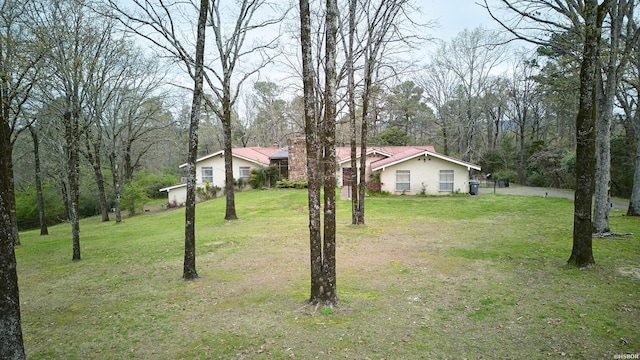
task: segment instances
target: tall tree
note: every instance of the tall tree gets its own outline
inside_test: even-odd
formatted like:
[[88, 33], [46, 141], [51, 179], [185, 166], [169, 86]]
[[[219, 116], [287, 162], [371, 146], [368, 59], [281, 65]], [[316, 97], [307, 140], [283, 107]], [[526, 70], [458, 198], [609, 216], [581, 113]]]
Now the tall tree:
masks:
[[310, 302], [317, 302], [323, 289], [322, 268], [322, 245], [320, 217], [320, 179], [319, 175], [320, 169], [318, 139], [318, 124], [316, 110], [316, 91], [314, 86], [315, 80], [313, 53], [312, 49], [313, 45], [311, 34], [311, 17], [309, 0], [300, 0], [300, 30], [302, 57], [302, 74], [304, 98], [305, 140], [307, 159], [307, 173], [310, 241], [310, 267], [311, 277]]
[[[640, 41], [636, 40], [633, 44], [633, 50], [630, 54], [629, 60], [631, 65], [624, 74], [622, 84], [617, 94], [617, 98], [623, 109], [627, 122], [630, 123], [629, 132], [633, 133], [635, 137], [636, 147], [634, 155], [634, 172], [633, 183], [627, 213], [628, 216], [640, 216], [640, 103], [639, 99], [640, 91]], [[627, 23], [636, 35], [640, 29], [640, 25], [637, 20]]]
[[424, 89], [418, 86], [412, 81], [405, 81], [393, 87], [387, 97], [387, 110], [388, 117], [387, 126], [398, 130], [405, 134], [415, 144], [424, 145], [429, 132], [429, 123], [433, 122], [434, 117], [431, 109], [427, 107], [423, 100], [424, 98]]
[[187, 165], [187, 194], [185, 216], [185, 252], [183, 278], [188, 279], [193, 279], [197, 277], [195, 262], [195, 217], [196, 195], [196, 165], [198, 141], [198, 129], [200, 114], [203, 98], [204, 55], [205, 45], [205, 29], [209, 5], [208, 0], [201, 0], [197, 31], [196, 54], [194, 68], [195, 73], [193, 99], [191, 111], [191, 118], [189, 134], [189, 149]]
[[21, 321], [17, 266], [14, 247], [19, 241], [17, 226], [13, 165], [13, 148], [16, 137], [28, 124], [21, 123], [22, 108], [29, 97], [35, 81], [41, 54], [32, 44], [34, 44], [29, 19], [33, 4], [29, 1], [16, 1], [6, 0], [0, 6], [0, 359], [25, 359]]
[[602, 233], [610, 231], [609, 221], [611, 177], [611, 132], [614, 102], [621, 74], [625, 70], [632, 47], [638, 42], [638, 31], [627, 25], [634, 22], [635, 0], [614, 0], [607, 9], [609, 22], [607, 37], [607, 45], [598, 58], [599, 62], [596, 79], [598, 86], [597, 90], [596, 147], [596, 172], [594, 202], [593, 225], [596, 232]]
[[[69, 1], [56, 0], [46, 4], [40, 4], [38, 25], [44, 30], [39, 33], [41, 43], [53, 46], [47, 56], [51, 76], [48, 82], [49, 93], [56, 94], [63, 100], [61, 110], [67, 160], [67, 167], [70, 207], [70, 219], [72, 230], [73, 261], [81, 261], [79, 213], [80, 187], [80, 142], [89, 123], [90, 115], [87, 110], [91, 98], [96, 95], [93, 89], [102, 89], [105, 80], [99, 76], [104, 66], [109, 66], [103, 62], [113, 47], [114, 22], [109, 19], [101, 17], [90, 9], [85, 0]], [[54, 104], [54, 97], [48, 100]]]
[[[310, 303], [332, 306], [337, 302], [336, 285], [336, 268], [335, 249], [336, 243], [335, 212], [335, 136], [337, 75], [336, 70], [336, 43], [338, 8], [336, 0], [326, 0], [326, 8], [325, 87], [324, 99], [326, 106], [323, 121], [318, 121], [316, 99], [317, 91], [315, 87], [316, 79], [313, 68], [313, 53], [312, 49], [310, 8], [308, 0], [300, 0], [300, 33], [302, 53], [305, 126], [307, 157], [308, 194], [309, 210], [311, 286]], [[321, 178], [324, 182], [324, 240], [321, 233], [321, 213], [320, 196]]]
[[434, 121], [439, 128], [438, 133], [441, 143], [439, 144], [444, 155], [451, 155], [452, 151], [453, 134], [452, 127], [456, 117], [452, 115], [448, 108], [449, 102], [454, 98], [458, 83], [455, 73], [441, 62], [435, 61], [426, 67], [424, 72], [419, 81], [420, 85], [427, 91], [426, 102], [432, 106], [435, 110], [436, 114]]
[[[393, 0], [391, 1], [378, 1], [350, 2], [349, 7], [349, 23], [363, 24], [361, 29], [356, 26], [349, 26], [349, 36], [342, 35], [347, 61], [345, 68], [347, 72], [347, 77], [356, 75], [350, 73], [355, 72], [355, 63], [359, 64], [362, 71], [359, 75], [362, 80], [360, 100], [360, 164], [358, 172], [356, 147], [357, 143], [355, 127], [356, 121], [354, 81], [348, 80], [347, 89], [350, 122], [355, 129], [350, 131], [351, 156], [352, 222], [356, 224], [364, 224], [365, 218], [365, 205], [367, 145], [369, 134], [369, 122], [375, 122], [375, 100], [377, 84], [383, 67], [393, 63], [392, 53], [401, 52], [406, 48], [411, 47], [420, 37], [407, 33], [402, 24], [406, 22], [411, 24], [413, 29], [422, 26], [412, 21], [409, 16], [411, 5], [409, 0]], [[394, 64], [394, 76], [404, 71], [402, 65]], [[352, 39], [354, 34], [358, 35], [357, 39]], [[355, 47], [353, 42], [360, 45]], [[411, 64], [404, 66], [409, 68]]]
[[205, 98], [204, 92], [205, 64], [205, 45], [207, 20], [210, 12], [208, 0], [201, 0], [198, 12], [196, 46], [195, 57], [185, 46], [188, 42], [175, 27], [174, 13], [188, 13], [193, 7], [182, 8], [184, 4], [174, 3], [168, 4], [161, 1], [157, 4], [153, 4], [146, 1], [133, 0], [132, 4], [138, 13], [121, 8], [116, 1], [109, 0], [109, 5], [124, 26], [152, 43], [160, 50], [165, 52], [186, 67], [186, 71], [194, 82], [193, 94], [189, 120], [189, 140], [187, 170], [187, 194], [185, 208], [185, 252], [183, 272], [183, 279], [193, 279], [197, 277], [195, 262], [195, 217], [196, 195], [196, 162], [198, 147], [198, 131], [200, 116]]
[[255, 118], [251, 127], [257, 139], [258, 146], [281, 146], [286, 143], [286, 139], [290, 134], [292, 130], [290, 124], [287, 124], [285, 117], [286, 105], [286, 101], [280, 98], [282, 90], [276, 83], [269, 81], [256, 81], [253, 87], [255, 91], [252, 97], [251, 105], [256, 111]]
[[[17, 266], [14, 249], [15, 237], [12, 230], [14, 225], [12, 211], [15, 207], [15, 199], [12, 203], [10, 198], [15, 196], [12, 188], [13, 176], [11, 142], [11, 130], [8, 119], [3, 114], [0, 125], [0, 151], [2, 151], [0, 158], [0, 220], [1, 224], [0, 231], [0, 357], [8, 359], [25, 359], [21, 325], [19, 294], [16, 266]], [[3, 95], [6, 88], [2, 87]]]
[[583, 12], [584, 22], [584, 46], [582, 56], [580, 75], [580, 97], [578, 113], [576, 119], [576, 186], [574, 208], [573, 248], [568, 263], [581, 267], [585, 267], [595, 264], [592, 249], [592, 235], [591, 208], [593, 192], [595, 169], [595, 132], [596, 108], [596, 75], [603, 17], [606, 8], [600, 8], [596, 0], [585, 0]]
[[214, 95], [214, 99], [219, 105], [209, 104], [222, 122], [224, 135], [225, 189], [226, 206], [225, 219], [232, 220], [237, 219], [235, 204], [234, 184], [232, 158], [232, 120], [233, 110], [243, 83], [253, 75], [257, 73], [271, 62], [271, 55], [269, 51], [273, 49], [277, 41], [277, 37], [263, 42], [248, 43], [247, 38], [250, 34], [265, 30], [271, 26], [279, 23], [282, 18], [278, 16], [270, 18], [261, 17], [274, 6], [265, 0], [243, 0], [236, 2], [234, 8], [221, 1], [216, 0], [211, 3], [208, 25], [212, 28], [215, 53], [214, 62], [206, 67], [207, 71], [206, 81]]
[[[567, 263], [580, 267], [588, 267], [595, 263], [592, 247], [592, 199], [594, 192], [595, 168], [595, 122], [597, 113], [596, 94], [598, 59], [601, 44], [602, 24], [613, 1], [605, 0], [599, 4], [597, 0], [586, 0], [582, 2], [567, 2], [556, 0], [533, 0], [521, 1], [501, 0], [507, 9], [517, 15], [520, 26], [509, 25], [495, 17], [485, 1], [485, 5], [493, 18], [516, 37], [541, 45], [549, 45], [549, 41], [539, 36], [546, 36], [550, 29], [552, 33], [559, 31], [574, 31], [583, 41], [580, 64], [579, 104], [576, 119], [576, 185], [574, 207], [573, 248]], [[529, 31], [526, 35], [521, 32], [522, 26], [527, 26]], [[532, 29], [541, 30], [530, 36]], [[541, 11], [531, 11], [532, 7]]]
[[517, 166], [518, 183], [523, 184], [527, 181], [525, 172], [529, 153], [529, 149], [535, 138], [534, 124], [535, 120], [538, 116], [536, 113], [537, 93], [536, 84], [533, 78], [535, 68], [530, 62], [526, 60], [517, 64], [511, 81], [509, 85], [508, 100], [509, 105], [508, 112], [508, 117], [519, 147]]
[[358, 201], [358, 184], [357, 182], [358, 176], [356, 171], [357, 167], [357, 135], [355, 81], [355, 42], [356, 20], [357, 0], [348, 0], [348, 37], [345, 48], [346, 53], [347, 79], [347, 106], [349, 113], [350, 164], [351, 168], [351, 175], [348, 185], [350, 186], [352, 217], [352, 224], [364, 224], [364, 209]]
[[330, 306], [337, 302], [336, 273], [336, 154], [335, 142], [336, 122], [337, 115], [336, 110], [337, 97], [336, 93], [337, 85], [336, 54], [338, 11], [337, 0], [326, 0], [326, 17], [325, 94], [325, 110], [324, 123], [322, 129], [322, 162], [324, 169], [323, 187], [324, 191], [324, 218], [323, 265], [323, 276], [324, 284], [317, 299]]
[[457, 145], [457, 153], [463, 160], [471, 160], [475, 155], [474, 141], [481, 129], [480, 122], [482, 121], [480, 101], [491, 84], [492, 74], [506, 59], [506, 48], [495, 46], [501, 42], [501, 37], [496, 33], [480, 28], [470, 30], [464, 30], [448, 43], [445, 43], [439, 47], [435, 55], [434, 62], [437, 66], [445, 69], [455, 75], [456, 86], [456, 95], [461, 116], [453, 123], [451, 128], [454, 132]]
[[48, 235], [48, 229], [47, 225], [45, 209], [43, 197], [42, 182], [42, 174], [40, 161], [39, 140], [37, 132], [33, 125], [29, 127], [33, 143], [34, 153], [34, 170], [36, 193], [38, 208], [40, 228], [40, 236]]

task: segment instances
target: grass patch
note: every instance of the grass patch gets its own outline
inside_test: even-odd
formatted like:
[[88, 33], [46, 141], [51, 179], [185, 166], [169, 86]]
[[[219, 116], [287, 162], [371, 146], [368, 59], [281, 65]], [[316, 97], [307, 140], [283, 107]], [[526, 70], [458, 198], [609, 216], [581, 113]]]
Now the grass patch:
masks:
[[[305, 190], [242, 191], [236, 195], [239, 221], [224, 221], [224, 198], [197, 204], [197, 267], [201, 278], [187, 283], [181, 279], [184, 239], [184, 209], [146, 213], [126, 219], [120, 224], [101, 222], [98, 217], [81, 221], [82, 262], [71, 262], [71, 231], [67, 224], [50, 227], [50, 235], [42, 238], [36, 230], [21, 233], [22, 246], [16, 248], [25, 346], [29, 359], [172, 358], [252, 359], [325, 358], [571, 358], [590, 359], [613, 358], [615, 354], [640, 353], [640, 337], [636, 328], [640, 320], [640, 242], [637, 235], [616, 239], [593, 239], [596, 266], [585, 271], [563, 265], [571, 252], [572, 202], [564, 199], [486, 194], [481, 196], [429, 197], [395, 196], [368, 198], [366, 226], [350, 226], [350, 201], [338, 203], [337, 285], [340, 302], [335, 308], [310, 308], [305, 302], [309, 295], [308, 232]], [[614, 231], [640, 234], [639, 219], [612, 213], [611, 226]]]

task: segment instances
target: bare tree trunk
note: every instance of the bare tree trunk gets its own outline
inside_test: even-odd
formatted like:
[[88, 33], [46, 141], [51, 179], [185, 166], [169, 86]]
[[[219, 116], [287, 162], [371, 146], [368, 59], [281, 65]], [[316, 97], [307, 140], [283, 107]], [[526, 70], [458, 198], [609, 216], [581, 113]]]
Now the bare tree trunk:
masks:
[[316, 303], [320, 301], [319, 294], [323, 292], [322, 260], [322, 244], [320, 224], [320, 192], [318, 147], [317, 134], [317, 120], [315, 108], [316, 104], [314, 84], [314, 78], [311, 31], [309, 0], [300, 0], [301, 39], [304, 95], [304, 108], [307, 160], [308, 192], [310, 243], [310, 270], [311, 274], [310, 303]]
[[39, 142], [37, 134], [35, 129], [31, 125], [29, 128], [32, 137], [34, 148], [34, 160], [35, 182], [37, 199], [39, 215], [40, 231], [40, 236], [48, 235], [48, 229], [46, 219], [44, 202], [43, 197], [41, 174], [40, 158], [39, 153]]
[[[520, 149], [519, 149], [518, 174], [518, 181], [521, 185], [526, 183], [526, 178], [525, 171], [527, 150], [525, 144], [525, 130], [526, 114], [526, 110], [522, 116], [523, 118], [518, 134], [518, 138]], [[517, 115], [518, 117], [521, 115]]]
[[227, 95], [228, 91], [225, 91], [225, 95], [223, 97], [223, 120], [224, 142], [225, 183], [225, 195], [226, 201], [225, 220], [234, 220], [238, 219], [235, 206], [235, 197], [233, 171], [232, 148], [231, 119], [232, 111], [230, 101], [230, 95]]
[[[361, 132], [361, 146], [358, 193], [358, 204], [357, 209], [358, 211], [357, 224], [365, 224], [365, 201], [366, 179], [366, 161], [368, 129], [368, 124], [369, 108], [371, 96], [371, 91], [373, 71], [372, 67], [373, 65], [370, 59], [365, 59], [365, 71], [364, 86], [362, 98]], [[357, 168], [352, 171], [357, 171]]]
[[[625, 16], [631, 23], [634, 15], [633, 4], [634, 0], [619, 0], [610, 6], [611, 27], [609, 36], [608, 57], [608, 62], [602, 70], [598, 69], [598, 82], [601, 86], [598, 93], [600, 99], [596, 124], [596, 146], [597, 150], [593, 224], [596, 232], [602, 233], [610, 231], [609, 220], [609, 212], [611, 208], [610, 192], [611, 182], [611, 129], [614, 101], [621, 71], [624, 69], [635, 38], [632, 33], [633, 29], [628, 27], [627, 42], [624, 46], [624, 51], [621, 44], [622, 30]], [[606, 73], [606, 82], [603, 87], [603, 72]]]
[[352, 224], [360, 224], [360, 219], [359, 204], [357, 162], [357, 144], [355, 90], [354, 69], [354, 48], [355, 20], [357, 0], [349, 0], [349, 28], [347, 61], [348, 71], [348, 92], [350, 127], [350, 148], [351, 154], [350, 165], [351, 169], [349, 183], [351, 196], [352, 212]]
[[[635, 126], [636, 147], [635, 158], [634, 178], [632, 190], [629, 202], [629, 206], [627, 212], [627, 216], [640, 216], [640, 107], [636, 107], [635, 114], [633, 120], [628, 120], [634, 122]], [[630, 116], [631, 111], [627, 111], [628, 116]]]
[[114, 191], [115, 202], [114, 206], [116, 219], [116, 223], [121, 223], [122, 220], [120, 203], [121, 195], [120, 176], [117, 161], [116, 155], [113, 151], [109, 157], [110, 161]]
[[576, 185], [574, 205], [573, 247], [568, 263], [581, 267], [587, 267], [595, 264], [592, 248], [592, 235], [593, 231], [591, 219], [592, 199], [594, 188], [595, 162], [595, 129], [596, 107], [596, 70], [598, 62], [597, 58], [599, 49], [602, 20], [598, 5], [597, 0], [586, 0], [584, 4], [584, 45], [580, 73], [580, 94], [579, 107], [576, 122]]
[[209, 2], [208, 0], [201, 0], [200, 7], [200, 11], [198, 21], [195, 66], [194, 88], [190, 119], [189, 142], [189, 149], [187, 167], [187, 192], [185, 216], [185, 252], [184, 261], [183, 278], [187, 280], [194, 279], [198, 277], [196, 269], [195, 233], [196, 187], [196, 165], [198, 142], [198, 128], [203, 96], [204, 55], [205, 45], [205, 30], [207, 18]]
[[[87, 151], [86, 156], [93, 169], [96, 182], [97, 192], [102, 221], [107, 222], [109, 221], [108, 206], [106, 197], [104, 176], [102, 172], [100, 149], [100, 140], [98, 137], [92, 145], [87, 142]], [[91, 148], [91, 147], [93, 147], [93, 153]]]
[[79, 213], [79, 149], [78, 142], [79, 134], [78, 115], [76, 111], [67, 110], [64, 114], [65, 139], [68, 153], [67, 156], [69, 191], [70, 207], [70, 220], [72, 228], [72, 241], [73, 253], [72, 260], [77, 261], [81, 260], [80, 242]]
[[336, 66], [336, 51], [337, 21], [338, 15], [337, 0], [327, 0], [326, 5], [327, 10], [326, 21], [326, 39], [325, 96], [325, 117], [323, 129], [323, 147], [324, 183], [324, 236], [323, 259], [323, 269], [325, 284], [323, 291], [320, 295], [323, 302], [330, 306], [337, 302], [336, 283], [336, 168], [336, 153], [335, 144], [336, 122], [337, 113], [336, 108], [337, 97], [336, 92], [337, 75]]
[[[599, 233], [610, 232], [609, 221], [611, 174], [611, 154], [610, 150], [611, 134], [611, 114], [613, 103], [613, 97], [610, 102], [605, 98], [600, 101], [596, 123], [596, 161], [593, 222], [594, 231]], [[615, 80], [607, 78], [607, 83], [605, 87], [607, 88], [601, 96], [607, 97], [610, 85], [609, 82]], [[599, 75], [597, 80], [602, 86], [602, 75]], [[610, 95], [615, 96], [615, 93]]]
[[12, 173], [9, 184], [11, 191], [12, 196], [7, 199], [10, 205], [9, 207], [11, 219], [11, 225], [12, 225], [11, 229], [13, 234], [14, 244], [16, 247], [21, 245], [19, 233], [19, 229], [18, 225], [16, 208], [15, 191], [15, 186], [13, 177]]
[[69, 221], [71, 217], [70, 204], [69, 194], [66, 182], [65, 183], [64, 179], [60, 179], [60, 189], [63, 201], [64, 206], [64, 210], [65, 220]]
[[11, 207], [15, 205], [15, 201], [9, 200], [15, 197], [12, 185], [13, 181], [12, 155], [11, 130], [8, 124], [8, 118], [4, 112], [5, 108], [3, 103], [0, 124], [0, 235], [0, 359], [25, 359], [21, 324], [18, 280], [16, 268], [17, 264], [15, 256], [14, 245], [16, 241], [13, 229], [14, 227]]

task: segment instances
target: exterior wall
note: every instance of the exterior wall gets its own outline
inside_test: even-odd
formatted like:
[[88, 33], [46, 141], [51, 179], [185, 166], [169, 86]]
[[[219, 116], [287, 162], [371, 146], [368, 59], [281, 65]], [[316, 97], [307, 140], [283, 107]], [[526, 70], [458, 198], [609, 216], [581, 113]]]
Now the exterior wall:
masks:
[[420, 194], [424, 185], [426, 194], [435, 195], [447, 194], [451, 192], [439, 192], [440, 170], [454, 170], [454, 192], [467, 193], [469, 190], [469, 173], [466, 167], [436, 158], [420, 156], [386, 168], [381, 171], [381, 191], [387, 191], [393, 194], [400, 193], [396, 191], [396, 170], [410, 170], [410, 191], [404, 192], [407, 194]]
[[[202, 167], [212, 167], [213, 171], [213, 182], [209, 184], [223, 189], [225, 184], [224, 154], [220, 154], [220, 155], [198, 162], [196, 166], [196, 187], [204, 187], [205, 185], [202, 179]], [[168, 191], [168, 202], [178, 205], [184, 205], [186, 201], [186, 185], [184, 186], [175, 188]], [[234, 179], [238, 179], [240, 176], [240, 167], [250, 167], [252, 170], [258, 167], [254, 162], [251, 162], [235, 157], [233, 159], [233, 173]]]
[[168, 203], [171, 204], [178, 206], [183, 206], [186, 202], [186, 189], [187, 191], [186, 185], [184, 186], [175, 188], [168, 191]]
[[[213, 182], [209, 184], [212, 186], [216, 186], [222, 189], [225, 185], [225, 177], [224, 154], [220, 154], [197, 163], [196, 168], [196, 181], [197, 187], [204, 187], [204, 182], [202, 179], [202, 167], [212, 167], [213, 171]], [[233, 156], [233, 175], [234, 179], [238, 179], [240, 176], [240, 167], [250, 167], [252, 170], [258, 167], [254, 162], [250, 162]]]
[[[384, 156], [377, 154], [371, 154], [367, 155], [366, 164], [366, 172], [365, 170], [366, 181], [369, 181], [369, 177], [371, 173], [371, 163], [380, 160], [384, 158]], [[343, 174], [342, 169], [351, 167], [350, 161], [338, 165], [336, 174], [338, 186], [342, 186], [343, 182], [342, 176]], [[359, 173], [360, 175], [360, 158], [357, 159], [357, 164], [358, 180], [360, 180]]]

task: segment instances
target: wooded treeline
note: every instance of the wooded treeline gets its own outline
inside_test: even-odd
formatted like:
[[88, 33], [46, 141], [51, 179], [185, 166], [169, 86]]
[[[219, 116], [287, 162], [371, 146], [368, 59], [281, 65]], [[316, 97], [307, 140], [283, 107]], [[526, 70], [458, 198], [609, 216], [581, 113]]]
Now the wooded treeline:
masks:
[[[470, 28], [446, 40], [428, 39], [430, 23], [420, 23], [415, 1], [340, 0], [335, 20], [335, 43], [328, 44], [325, 3], [310, 2], [309, 45], [313, 59], [308, 70], [316, 100], [306, 106], [301, 86], [300, 13], [296, 6], [280, 8], [265, 2], [238, 2], [239, 10], [213, 1], [208, 9], [206, 28], [213, 40], [204, 55], [204, 97], [200, 109], [192, 110], [197, 4], [101, 1], [86, 0], [4, 1], [1, 6], [0, 31], [1, 166], [0, 207], [3, 223], [2, 256], [11, 256], [13, 244], [19, 244], [18, 223], [24, 227], [40, 226], [42, 235], [47, 233], [47, 222], [69, 221], [73, 231], [73, 260], [80, 260], [79, 217], [99, 214], [103, 221], [122, 221], [121, 210], [134, 214], [148, 197], [161, 196], [157, 189], [179, 182], [178, 164], [186, 162], [193, 114], [198, 114], [198, 155], [238, 146], [284, 146], [289, 138], [310, 132], [305, 113], [311, 105], [317, 126], [326, 128], [327, 108], [336, 136], [328, 141], [338, 146], [393, 145], [433, 145], [438, 152], [482, 165], [484, 174], [533, 186], [582, 187], [586, 196], [596, 192], [595, 230], [608, 230], [606, 206], [610, 195], [630, 197], [629, 215], [640, 215], [640, 116], [638, 110], [640, 62], [639, 12], [636, 0], [569, 2], [552, 0], [500, 1], [501, 6], [485, 6], [509, 33]], [[354, 202], [354, 224], [364, 220], [364, 203]], [[232, 191], [227, 191], [227, 219], [236, 218]], [[594, 179], [580, 183], [582, 170], [595, 168]], [[513, 38], [524, 39], [530, 46], [525, 49], [516, 48]], [[329, 62], [322, 55], [329, 45], [336, 57]], [[260, 39], [247, 35], [254, 29], [261, 29]], [[233, 181], [229, 168], [225, 175], [228, 184]], [[355, 188], [363, 199], [364, 185]], [[16, 263], [9, 257], [1, 262]]]
[[[189, 90], [168, 85], [177, 82], [176, 72], [143, 43], [124, 31], [116, 21], [100, 14], [99, 4], [59, 1], [49, 7], [24, 4], [23, 21], [29, 20], [32, 33], [24, 33], [33, 43], [27, 54], [38, 59], [38, 77], [15, 125], [16, 134], [30, 128], [39, 142], [40, 167], [35, 166], [33, 138], [25, 136], [14, 136], [14, 165], [18, 203], [18, 218], [23, 227], [38, 225], [36, 177], [41, 179], [49, 221], [72, 218], [74, 197], [78, 196], [78, 217], [100, 213], [107, 220], [107, 210], [118, 208], [117, 199], [125, 199], [125, 208], [135, 209], [135, 199], [146, 197], [133, 181], [137, 171], [146, 169], [161, 178], [141, 180], [163, 186], [179, 180], [177, 165], [185, 161], [190, 104], [184, 99]], [[434, 145], [439, 152], [482, 165], [484, 172], [526, 185], [574, 187], [575, 143], [575, 115], [577, 110], [580, 38], [570, 31], [555, 34], [535, 50], [521, 51], [512, 44], [502, 44], [500, 35], [479, 28], [466, 30], [447, 41], [433, 41], [424, 63], [411, 63], [411, 54], [426, 43], [418, 34], [429, 28], [409, 27], [404, 19], [403, 33], [386, 40], [371, 79], [363, 75], [364, 49], [355, 49], [355, 109], [357, 146], [361, 144], [362, 104], [366, 99], [367, 143], [381, 145]], [[231, 146], [285, 146], [288, 138], [304, 133], [301, 93], [267, 76], [254, 78], [242, 88], [230, 114]], [[637, 140], [634, 121], [637, 106], [636, 67], [637, 49], [628, 49], [628, 59], [621, 70], [611, 117], [611, 196], [631, 196]], [[215, 96], [209, 96], [211, 106], [203, 106], [199, 133], [200, 155], [224, 148], [224, 135]], [[339, 95], [336, 145], [350, 146], [346, 50], [339, 50]], [[360, 11], [354, 35], [371, 36], [365, 29], [367, 11]], [[346, 45], [347, 13], [340, 13], [342, 39], [337, 45]], [[622, 31], [633, 31], [634, 22], [625, 23]], [[156, 195], [155, 189], [148, 189], [146, 196]], [[315, 39], [317, 48], [324, 46], [322, 40]], [[71, 190], [78, 181], [78, 195]], [[324, 71], [320, 62], [315, 73]], [[321, 21], [314, 31], [320, 33]], [[356, 45], [367, 39], [357, 38]]]

